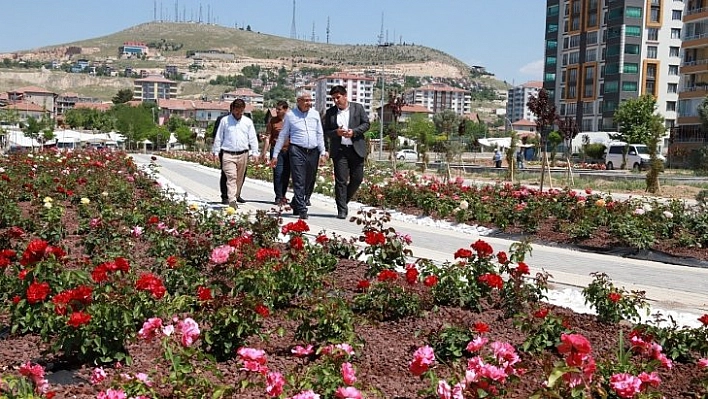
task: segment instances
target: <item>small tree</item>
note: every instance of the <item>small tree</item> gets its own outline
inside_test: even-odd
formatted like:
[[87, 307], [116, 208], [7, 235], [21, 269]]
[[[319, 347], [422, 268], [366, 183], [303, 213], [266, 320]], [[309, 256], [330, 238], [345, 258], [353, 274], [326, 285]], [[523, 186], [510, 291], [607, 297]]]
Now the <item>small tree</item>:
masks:
[[613, 139], [622, 141], [626, 144], [623, 153], [621, 169], [626, 168], [626, 159], [629, 148], [629, 144], [638, 143], [646, 144], [652, 133], [653, 126], [655, 117], [662, 118], [654, 114], [656, 107], [656, 100], [650, 93], [639, 97], [623, 101], [616, 110], [613, 118], [618, 128], [618, 134], [614, 135]]
[[417, 114], [412, 116], [408, 122], [406, 131], [409, 136], [417, 139], [417, 151], [422, 162], [422, 172], [425, 173], [430, 160], [429, 155], [430, 148], [434, 142], [435, 136], [435, 126], [425, 115]]
[[133, 98], [133, 91], [130, 89], [122, 89], [117, 92], [117, 94], [112, 98], [112, 102], [115, 104], [122, 104], [132, 100]]
[[557, 153], [558, 147], [563, 141], [563, 139], [560, 132], [556, 131], [553, 131], [549, 133], [547, 140], [550, 147], [550, 162], [551, 166], [555, 166], [555, 158]]
[[547, 160], [547, 155], [546, 151], [548, 135], [554, 122], [558, 117], [556, 113], [556, 107], [550, 99], [546, 90], [542, 88], [539, 92], [537, 96], [530, 95], [527, 104], [528, 107], [536, 117], [536, 127], [541, 136], [541, 145], [543, 153], [541, 176], [540, 186], [540, 190], [543, 191], [545, 171]]

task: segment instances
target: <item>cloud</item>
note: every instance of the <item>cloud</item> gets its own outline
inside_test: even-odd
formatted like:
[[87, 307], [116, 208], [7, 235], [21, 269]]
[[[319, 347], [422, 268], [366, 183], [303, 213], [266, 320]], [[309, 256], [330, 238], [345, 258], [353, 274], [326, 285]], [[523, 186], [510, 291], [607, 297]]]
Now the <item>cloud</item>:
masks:
[[540, 78], [543, 75], [544, 63], [543, 59], [540, 59], [529, 63], [523, 66], [519, 70], [519, 72], [525, 75], [532, 75], [536, 78]]

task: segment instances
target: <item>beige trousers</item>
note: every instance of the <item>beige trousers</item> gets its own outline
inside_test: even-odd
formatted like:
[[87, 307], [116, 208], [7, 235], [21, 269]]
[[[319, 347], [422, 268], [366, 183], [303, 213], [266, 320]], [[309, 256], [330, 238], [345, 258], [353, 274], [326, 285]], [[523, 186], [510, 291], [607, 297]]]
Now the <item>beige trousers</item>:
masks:
[[241, 195], [241, 191], [245, 178], [246, 170], [249, 154], [248, 152], [237, 155], [224, 152], [222, 160], [222, 168], [227, 180], [227, 190], [229, 203], [235, 201]]

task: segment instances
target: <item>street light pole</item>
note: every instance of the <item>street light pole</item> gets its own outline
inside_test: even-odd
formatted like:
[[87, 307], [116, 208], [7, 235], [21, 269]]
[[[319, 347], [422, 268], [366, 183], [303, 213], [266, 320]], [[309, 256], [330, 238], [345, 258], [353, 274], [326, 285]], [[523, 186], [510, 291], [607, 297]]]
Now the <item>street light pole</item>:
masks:
[[378, 44], [378, 47], [382, 48], [382, 63], [381, 86], [381, 101], [380, 106], [381, 110], [380, 115], [380, 121], [379, 144], [379, 155], [378, 157], [381, 161], [383, 150], [383, 142], [384, 120], [384, 104], [385, 82], [385, 54], [384, 49], [390, 45], [389, 43]]

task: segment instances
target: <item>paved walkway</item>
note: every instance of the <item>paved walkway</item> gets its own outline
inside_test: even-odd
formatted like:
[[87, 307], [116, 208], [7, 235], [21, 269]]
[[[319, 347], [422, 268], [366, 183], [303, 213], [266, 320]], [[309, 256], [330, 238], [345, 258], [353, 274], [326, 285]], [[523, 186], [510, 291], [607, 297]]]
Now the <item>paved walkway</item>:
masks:
[[[555, 288], [587, 286], [592, 280], [591, 272], [603, 272], [607, 273], [615, 284], [630, 290], [644, 290], [653, 307], [662, 309], [701, 314], [708, 312], [708, 269], [704, 269], [583, 252], [533, 244], [533, 252], [527, 262], [533, 272], [544, 269], [552, 275], [551, 281]], [[455, 229], [444, 222], [432, 227], [429, 220], [402, 217], [393, 220], [388, 224], [401, 233], [411, 235], [413, 242], [411, 249], [416, 257], [428, 258], [442, 262], [452, 259], [454, 252], [460, 248], [466, 248], [479, 238], [479, 234], [472, 228]], [[184, 189], [189, 196], [216, 203], [220, 202], [219, 183], [219, 170], [192, 163], [158, 157], [158, 171], [161, 176], [176, 186]], [[315, 194], [312, 199], [308, 222], [313, 233], [324, 230], [348, 237], [361, 234], [361, 227], [348, 221], [336, 219], [336, 207], [333, 199]], [[249, 202], [240, 205], [239, 212], [254, 212], [259, 209], [271, 209], [274, 196], [271, 183], [247, 179], [241, 196]], [[485, 237], [495, 251], [507, 250], [514, 241]], [[150, 163], [150, 155], [134, 154], [137, 164]], [[297, 218], [288, 213], [283, 215], [285, 222]], [[350, 204], [350, 216], [357, 211]]]

